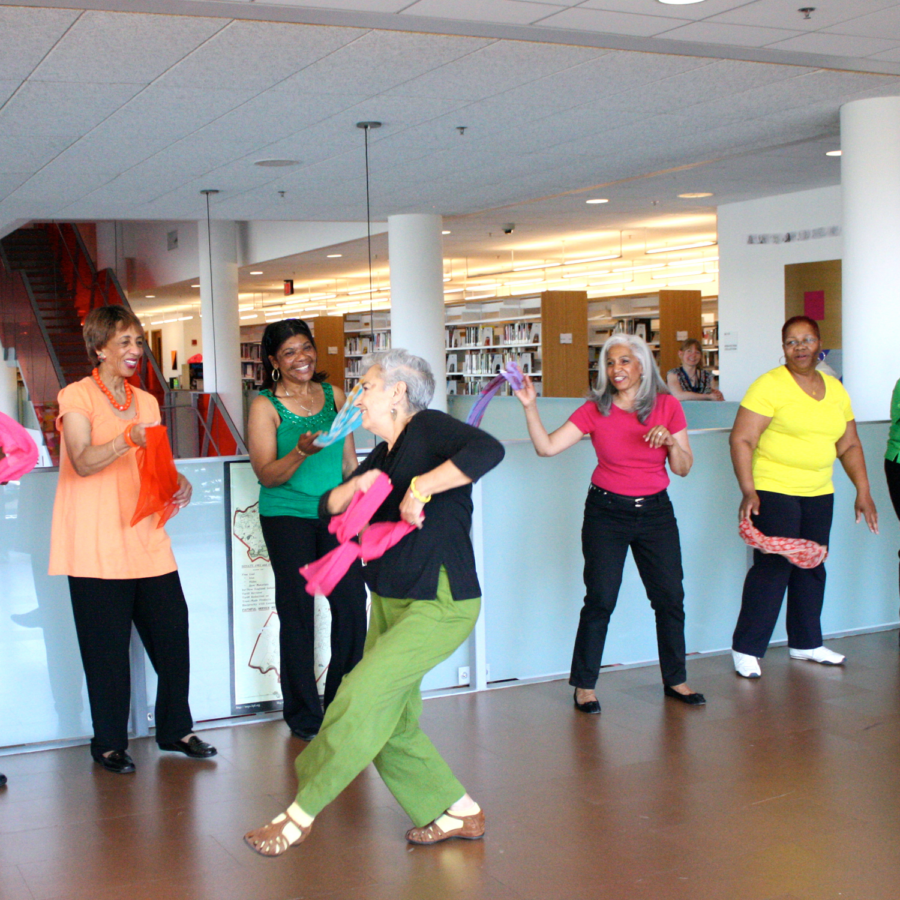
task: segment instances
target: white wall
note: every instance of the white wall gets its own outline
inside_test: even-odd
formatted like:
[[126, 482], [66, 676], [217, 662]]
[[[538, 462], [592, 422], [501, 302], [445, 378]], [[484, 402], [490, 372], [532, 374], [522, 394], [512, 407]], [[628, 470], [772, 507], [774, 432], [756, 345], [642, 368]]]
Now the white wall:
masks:
[[[192, 221], [174, 222], [142, 222], [126, 223], [123, 228], [124, 256], [134, 260], [134, 283], [126, 286], [126, 290], [145, 291], [157, 287], [197, 278], [200, 272], [197, 227], [197, 223]], [[178, 244], [176, 249], [168, 250], [167, 234], [177, 230]]]
[[[719, 304], [720, 388], [728, 400], [739, 400], [756, 377], [781, 363], [780, 329], [784, 321], [784, 265], [842, 258], [842, 238], [835, 236], [777, 243], [749, 244], [748, 235], [769, 235], [840, 226], [842, 221], [841, 188], [836, 186], [740, 203], [721, 205], [718, 210], [719, 274]], [[724, 350], [726, 333], [737, 334], [737, 350]]]
[[[255, 264], [366, 237], [366, 223], [348, 222], [297, 222], [275, 221], [251, 221], [241, 223], [238, 241], [239, 264], [243, 266]], [[372, 223], [372, 234], [376, 235], [387, 232], [386, 223]]]

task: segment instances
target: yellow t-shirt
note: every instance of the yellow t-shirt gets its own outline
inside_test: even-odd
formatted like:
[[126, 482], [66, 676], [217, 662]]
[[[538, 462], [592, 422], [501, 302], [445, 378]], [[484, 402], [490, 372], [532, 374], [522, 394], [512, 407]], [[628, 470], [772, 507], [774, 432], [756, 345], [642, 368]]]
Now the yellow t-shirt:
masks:
[[752, 468], [755, 488], [795, 496], [816, 496], [833, 493], [832, 470], [836, 455], [836, 443], [843, 435], [849, 422], [854, 418], [849, 396], [841, 383], [833, 377], [823, 373], [825, 396], [821, 401], [814, 400], [796, 382], [784, 365], [765, 373], [751, 385], [741, 403], [748, 410], [772, 419], [762, 434], [753, 457]]

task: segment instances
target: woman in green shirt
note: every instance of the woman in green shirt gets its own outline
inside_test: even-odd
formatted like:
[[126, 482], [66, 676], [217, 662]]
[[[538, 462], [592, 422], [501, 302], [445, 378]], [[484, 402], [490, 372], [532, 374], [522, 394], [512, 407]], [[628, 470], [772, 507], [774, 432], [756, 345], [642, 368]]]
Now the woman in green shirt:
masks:
[[[317, 351], [309, 326], [300, 319], [290, 319], [268, 324], [262, 338], [263, 390], [251, 405], [248, 428], [249, 459], [260, 483], [259, 516], [275, 577], [275, 601], [280, 623], [280, 672], [284, 718], [294, 735], [309, 742], [317, 734], [323, 717], [314, 670], [314, 599], [305, 590], [306, 582], [298, 570], [338, 545], [318, 515], [319, 497], [341, 483], [345, 475], [357, 468], [357, 462], [352, 433], [343, 441], [321, 449], [312, 443], [317, 435], [328, 430], [346, 399], [343, 390], [325, 382], [326, 373], [316, 371]], [[331, 657], [323, 696], [326, 709], [343, 678], [361, 658], [366, 634], [366, 596], [359, 563], [355, 563], [328, 598], [331, 611]]]
[[889, 434], [884, 466], [890, 495], [896, 514], [900, 519], [900, 380], [898, 380], [893, 391], [890, 413], [891, 423]]

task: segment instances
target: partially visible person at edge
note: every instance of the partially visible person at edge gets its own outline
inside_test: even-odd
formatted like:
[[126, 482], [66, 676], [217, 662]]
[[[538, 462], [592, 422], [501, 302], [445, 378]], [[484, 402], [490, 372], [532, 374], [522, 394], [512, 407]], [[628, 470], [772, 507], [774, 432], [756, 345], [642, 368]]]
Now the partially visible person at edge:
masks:
[[626, 555], [630, 547], [655, 615], [659, 657], [665, 696], [693, 705], [703, 705], [706, 699], [687, 685], [681, 552], [678, 527], [668, 492], [667, 464], [673, 473], [684, 478], [689, 472], [693, 461], [682, 407], [662, 383], [650, 349], [640, 336], [617, 334], [608, 339], [601, 350], [597, 387], [561, 427], [548, 435], [538, 413], [535, 389], [529, 377], [516, 395], [523, 405], [529, 434], [539, 457], [555, 456], [578, 443], [584, 434], [590, 435], [597, 459], [585, 505], [582, 539], [586, 593], [576, 636], [569, 682], [574, 688], [574, 707], [581, 712], [597, 715], [602, 711], [595, 689], [602, 661], [609, 620], [616, 606]]
[[[316, 437], [329, 429], [346, 400], [343, 390], [326, 382], [326, 373], [317, 371], [317, 348], [307, 322], [294, 318], [268, 324], [262, 336], [263, 389], [250, 408], [248, 428], [249, 459], [260, 483], [260, 522], [275, 577], [275, 603], [280, 622], [280, 674], [284, 719], [294, 735], [308, 742], [317, 734], [324, 716], [314, 669], [314, 598], [306, 592], [306, 581], [298, 570], [339, 545], [318, 512], [319, 497], [340, 483], [357, 465], [353, 435], [322, 449], [313, 444]], [[361, 658], [366, 634], [366, 596], [360, 564], [356, 561], [328, 598], [331, 611], [331, 654], [325, 682], [324, 705], [327, 710], [343, 678]]]
[[[878, 514], [870, 492], [864, 457], [848, 393], [837, 379], [816, 370], [821, 344], [818, 324], [807, 316], [790, 317], [781, 330], [785, 364], [765, 373], [750, 386], [737, 413], [730, 440], [732, 462], [742, 495], [738, 519], [748, 519], [765, 536], [800, 538], [828, 545], [833, 513], [833, 463], [838, 458], [856, 489], [855, 512], [857, 523], [863, 517], [872, 533], [878, 533]], [[824, 563], [810, 569], [798, 568], [782, 556], [754, 551], [754, 561], [745, 578], [741, 608], [732, 643], [735, 670], [743, 677], [756, 678], [761, 675], [759, 660], [765, 655], [787, 589], [787, 631], [790, 658], [840, 666], [846, 658], [823, 645], [821, 620], [826, 578]]]
[[890, 416], [891, 422], [885, 458], [884, 467], [890, 496], [895, 512], [900, 520], [900, 379], [894, 386], [891, 403]]
[[669, 390], [679, 401], [695, 401], [700, 400], [723, 401], [724, 397], [721, 392], [713, 387], [713, 375], [711, 371], [702, 367], [702, 345], [697, 339], [688, 339], [683, 342], [678, 352], [681, 366], [669, 370], [666, 377], [666, 383]]
[[481, 595], [470, 537], [472, 513], [471, 484], [496, 466], [505, 454], [501, 445], [487, 433], [427, 407], [434, 393], [434, 377], [426, 361], [399, 348], [364, 359], [363, 392], [356, 404], [363, 412], [363, 426], [384, 439], [345, 483], [323, 496], [319, 510], [331, 516], [345, 511], [356, 491], [368, 491], [383, 470], [391, 479], [393, 490], [374, 515], [373, 521], [404, 521], [418, 527], [363, 569], [372, 594], [371, 616], [363, 659], [344, 680], [325, 716], [318, 737], [295, 760], [299, 788], [294, 802], [270, 823], [244, 835], [249, 846], [261, 855], [276, 856], [308, 837], [315, 818], [371, 761], [414, 825], [405, 835], [412, 844], [433, 844], [452, 838], [477, 839], [484, 835], [484, 815], [419, 726], [422, 678], [466, 640], [478, 619]]
[[[160, 748], [201, 760], [216, 755], [216, 749], [195, 735], [188, 701], [190, 665], [187, 609], [168, 536], [155, 513], [130, 526], [140, 493], [140, 478], [134, 449], [146, 446], [146, 427], [160, 423], [160, 411], [154, 396], [129, 384], [144, 352], [144, 332], [134, 313], [118, 305], [91, 310], [82, 327], [88, 356], [96, 367], [90, 375], [60, 391], [57, 425], [62, 434], [59, 475], [52, 522], [49, 575], [68, 575], [77, 636], [86, 678], [93, 723], [92, 758], [105, 769], [119, 775], [134, 772], [135, 766], [127, 751], [131, 688], [129, 650], [133, 623], [159, 678], [155, 710], [156, 740]], [[191, 484], [179, 473], [175, 503], [182, 509], [191, 501]]]

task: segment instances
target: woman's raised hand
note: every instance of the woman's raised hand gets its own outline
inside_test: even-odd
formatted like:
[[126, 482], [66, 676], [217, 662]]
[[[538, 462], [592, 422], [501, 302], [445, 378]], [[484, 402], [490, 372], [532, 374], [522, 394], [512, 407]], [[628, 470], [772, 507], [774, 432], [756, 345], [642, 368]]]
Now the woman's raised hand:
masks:
[[536, 403], [537, 393], [533, 383], [529, 375], [524, 374], [524, 383], [522, 389], [514, 392], [515, 395], [526, 408], [532, 406]]
[[651, 448], [670, 447], [674, 445], [675, 441], [673, 436], [665, 426], [658, 425], [651, 428], [643, 437]]
[[296, 448], [297, 452], [303, 456], [309, 456], [319, 452], [322, 448], [314, 444], [315, 439], [323, 433], [320, 430], [315, 432], [307, 432], [301, 435], [297, 443]]

